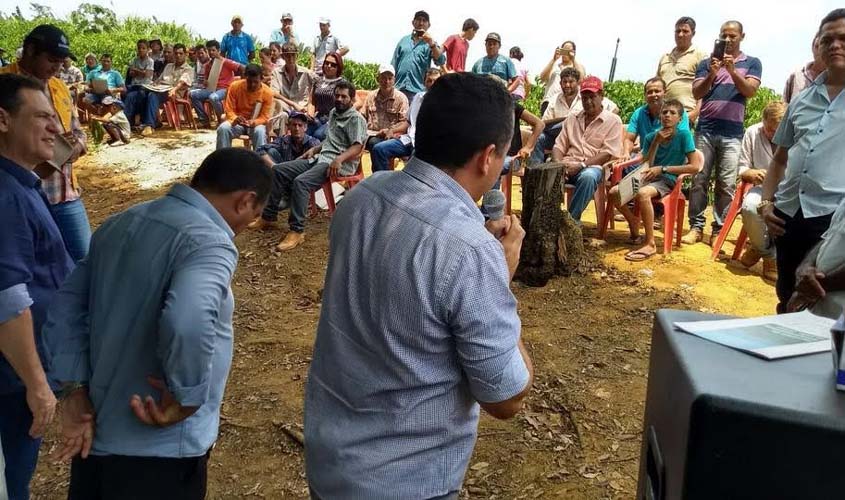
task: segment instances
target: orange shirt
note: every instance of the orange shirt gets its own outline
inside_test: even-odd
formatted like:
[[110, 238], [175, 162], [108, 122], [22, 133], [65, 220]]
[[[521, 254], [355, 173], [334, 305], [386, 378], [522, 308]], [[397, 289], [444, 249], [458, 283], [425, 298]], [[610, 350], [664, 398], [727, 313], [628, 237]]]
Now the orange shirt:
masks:
[[243, 79], [232, 83], [228, 89], [226, 98], [224, 104], [224, 110], [228, 121], [232, 122], [239, 116], [245, 119], [249, 120], [253, 119], [254, 111], [257, 103], [261, 103], [261, 108], [258, 115], [255, 119], [255, 125], [261, 125], [266, 124], [270, 117], [270, 114], [273, 107], [273, 92], [268, 86], [262, 83], [260, 88], [256, 91], [250, 93], [247, 88], [247, 80]]

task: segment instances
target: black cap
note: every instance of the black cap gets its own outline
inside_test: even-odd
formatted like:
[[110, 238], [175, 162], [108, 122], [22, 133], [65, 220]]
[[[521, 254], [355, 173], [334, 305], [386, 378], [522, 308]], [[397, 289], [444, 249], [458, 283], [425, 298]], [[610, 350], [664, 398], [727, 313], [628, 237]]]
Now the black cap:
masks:
[[423, 18], [428, 22], [430, 22], [430, 18], [428, 13], [426, 11], [420, 10], [422, 11], [417, 11], [414, 15], [413, 19], [422, 18]]
[[33, 29], [24, 39], [24, 46], [28, 43], [35, 43], [39, 48], [57, 56], [68, 57], [76, 62], [76, 57], [70, 52], [69, 41], [67, 37], [63, 31], [55, 26], [47, 24], [42, 24]]

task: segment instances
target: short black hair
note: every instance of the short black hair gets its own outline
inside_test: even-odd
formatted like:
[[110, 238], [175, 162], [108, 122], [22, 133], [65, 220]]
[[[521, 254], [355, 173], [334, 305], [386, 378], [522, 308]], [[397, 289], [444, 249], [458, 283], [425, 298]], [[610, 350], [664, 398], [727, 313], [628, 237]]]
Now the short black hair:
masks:
[[467, 31], [471, 29], [477, 31], [480, 29], [479, 24], [472, 18], [467, 18], [463, 23], [462, 27], [462, 31]]
[[149, 42], [150, 48], [153, 44], [157, 44], [159, 47], [163, 47], [163, 44], [161, 40], [159, 39], [150, 39]]
[[828, 23], [837, 21], [841, 19], [845, 18], [845, 8], [837, 8], [828, 13], [821, 21], [819, 27], [819, 34], [823, 26]]
[[670, 107], [674, 107], [678, 111], [679, 115], [683, 115], [684, 108], [683, 104], [677, 99], [670, 99], [663, 102], [662, 108]]
[[566, 44], [568, 43], [572, 45], [573, 50], [576, 50], [577, 52], [577, 47], [574, 41], [570, 40], [566, 40], [561, 44], [561, 48]]
[[664, 90], [666, 89], [666, 84], [665, 80], [658, 76], [656, 76], [648, 79], [644, 84], [644, 91], [645, 93], [645, 88], [651, 83], [657, 82], [661, 83]]
[[220, 45], [218, 41], [211, 39], [213, 40], [208, 40], [205, 45], [207, 49], [213, 47], [219, 50], [220, 49]]
[[260, 54], [265, 56], [270, 57], [272, 53], [271, 49], [268, 47], [264, 47], [259, 50], [259, 52]]
[[261, 204], [266, 203], [272, 186], [272, 173], [257, 153], [243, 148], [224, 148], [215, 151], [208, 155], [194, 174], [190, 182], [190, 186], [199, 191], [217, 194], [226, 194], [243, 190], [256, 192], [257, 201]]
[[675, 27], [685, 24], [689, 26], [692, 32], [695, 32], [696, 28], [696, 24], [695, 20], [691, 17], [687, 16], [683, 16], [678, 19], [675, 24]]
[[262, 68], [256, 64], [251, 63], [247, 65], [244, 71], [244, 78], [257, 77], [262, 77]]
[[105, 59], [112, 59], [112, 55], [109, 53], [104, 53], [100, 56], [100, 60]]
[[740, 21], [736, 20], [729, 20], [721, 24], [720, 31], [722, 26], [723, 27], [727, 25], [736, 25], [739, 29], [740, 33], [744, 33], [744, 29], [743, 25]]
[[415, 142], [415, 155], [420, 159], [441, 169], [454, 170], [460, 168], [475, 154], [492, 144], [499, 154], [503, 154], [512, 140], [514, 121], [514, 103], [506, 88], [500, 83], [486, 75], [467, 73], [450, 73], [438, 79], [426, 95], [417, 118]]
[[8, 73], [6, 74], [0, 74], [0, 107], [13, 115], [19, 110], [23, 102], [20, 95], [20, 91], [24, 89], [29, 89], [44, 92], [46, 88], [42, 82], [29, 76]]
[[425, 78], [426, 78], [431, 75], [436, 74], [441, 74], [441, 70], [437, 67], [430, 67], [426, 70], [425, 74]]
[[509, 56], [516, 59], [521, 61], [522, 60], [524, 56], [522, 52], [520, 47], [516, 46], [513, 47], [509, 49]]
[[204, 49], [207, 50], [206, 46], [204, 44], [200, 43], [201, 44], [197, 44], [194, 48], [195, 51], [204, 50]]
[[357, 90], [354, 84], [349, 80], [343, 78], [337, 82], [335, 86], [334, 92], [337, 93], [337, 90], [341, 89], [345, 89], [348, 91], [349, 95], [352, 99], [355, 99]]
[[173, 45], [173, 50], [175, 51], [179, 49], [183, 49], [182, 50], [187, 52], [187, 48], [184, 44], [180, 43], [177, 43]]
[[560, 75], [560, 79], [569, 78], [573, 78], [577, 81], [580, 81], [582, 75], [580, 73], [575, 67], [567, 67], [562, 69]]
[[273, 41], [268, 44], [268, 47], [277, 47], [280, 52], [282, 47], [280, 43], [275, 41]]
[[138, 47], [142, 45], [149, 47], [150, 44], [148, 40], [146, 39], [138, 39], [136, 43], [136, 47]]

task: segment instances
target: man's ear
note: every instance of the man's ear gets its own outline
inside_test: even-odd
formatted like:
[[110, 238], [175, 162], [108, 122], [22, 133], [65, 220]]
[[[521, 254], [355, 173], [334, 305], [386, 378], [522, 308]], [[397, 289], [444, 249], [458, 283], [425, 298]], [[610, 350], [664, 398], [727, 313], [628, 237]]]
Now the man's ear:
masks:
[[492, 163], [496, 154], [496, 145], [491, 144], [476, 154], [477, 158], [479, 172], [482, 176], [486, 176], [493, 167]]
[[239, 192], [235, 199], [235, 210], [237, 214], [250, 213], [254, 212], [256, 206], [258, 201], [257, 198], [257, 194], [253, 191], [248, 191], [244, 190]]

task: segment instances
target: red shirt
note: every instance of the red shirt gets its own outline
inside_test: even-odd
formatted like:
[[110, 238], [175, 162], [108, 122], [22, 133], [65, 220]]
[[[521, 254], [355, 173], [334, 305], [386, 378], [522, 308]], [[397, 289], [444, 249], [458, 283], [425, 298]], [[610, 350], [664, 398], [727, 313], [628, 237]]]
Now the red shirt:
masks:
[[465, 66], [469, 43], [467, 40], [462, 39], [460, 35], [450, 35], [446, 40], [443, 46], [447, 53], [447, 67], [452, 70], [458, 72], [462, 72], [465, 70]]
[[[235, 78], [235, 74], [240, 68], [240, 64], [234, 61], [224, 58], [217, 84], [217, 90], [228, 88]], [[205, 66], [205, 81], [208, 81], [210, 72], [213, 65], [213, 61], [209, 61]]]

